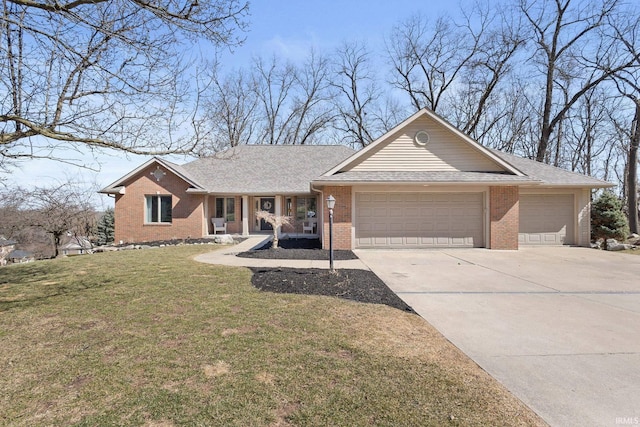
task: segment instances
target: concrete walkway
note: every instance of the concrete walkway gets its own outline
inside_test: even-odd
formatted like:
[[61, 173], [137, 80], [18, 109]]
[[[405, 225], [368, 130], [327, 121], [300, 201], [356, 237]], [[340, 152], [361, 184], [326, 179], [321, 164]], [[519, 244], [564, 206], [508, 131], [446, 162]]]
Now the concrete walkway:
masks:
[[[196, 261], [212, 264], [249, 267], [280, 268], [310, 268], [329, 269], [329, 261], [307, 260], [273, 259], [244, 258], [235, 256], [236, 254], [247, 251], [260, 246], [272, 236], [258, 235], [256, 236], [251, 236], [240, 244], [227, 246], [223, 248], [195, 257]], [[337, 269], [368, 269], [360, 259], [353, 260], [334, 261], [334, 267]]]

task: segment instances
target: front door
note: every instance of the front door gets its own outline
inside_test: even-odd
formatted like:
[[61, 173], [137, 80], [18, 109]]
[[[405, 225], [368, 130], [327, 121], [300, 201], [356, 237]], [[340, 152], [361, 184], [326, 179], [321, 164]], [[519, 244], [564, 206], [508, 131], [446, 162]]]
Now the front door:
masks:
[[[259, 209], [274, 214], [275, 212], [275, 197], [264, 197], [260, 199], [259, 205], [260, 203]], [[272, 225], [261, 219], [260, 224], [260, 231], [273, 230]]]

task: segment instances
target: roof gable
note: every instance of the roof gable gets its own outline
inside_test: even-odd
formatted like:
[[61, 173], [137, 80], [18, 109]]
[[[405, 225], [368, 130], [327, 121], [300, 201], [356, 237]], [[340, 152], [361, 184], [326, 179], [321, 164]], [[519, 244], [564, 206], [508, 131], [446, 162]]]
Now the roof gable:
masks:
[[[205, 188], [181, 166], [159, 158], [154, 156], [153, 158], [144, 163], [126, 175], [99, 191], [100, 193], [113, 194], [123, 193], [125, 184], [140, 174], [148, 168], [156, 164], [156, 169], [160, 171], [159, 174], [166, 173], [163, 169], [167, 170], [186, 182], [191, 187], [192, 191], [201, 191]], [[156, 171], [151, 171], [152, 176]]]
[[[367, 147], [326, 173], [325, 177], [341, 172], [474, 172], [489, 172], [520, 176], [525, 174], [470, 138], [431, 111], [424, 109], [419, 111], [392, 130], [373, 142]], [[418, 131], [426, 131], [429, 137], [427, 144], [415, 139]]]

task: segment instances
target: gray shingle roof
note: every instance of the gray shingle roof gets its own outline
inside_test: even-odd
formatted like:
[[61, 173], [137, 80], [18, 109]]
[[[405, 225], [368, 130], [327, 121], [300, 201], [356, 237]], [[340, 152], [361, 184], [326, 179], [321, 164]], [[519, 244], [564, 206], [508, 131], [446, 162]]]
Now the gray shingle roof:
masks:
[[8, 254], [7, 258], [12, 259], [20, 259], [33, 257], [34, 255], [33, 253], [28, 251], [22, 250], [14, 250]]
[[354, 154], [353, 150], [345, 146], [337, 145], [243, 145], [219, 153], [215, 156], [196, 160], [180, 167], [183, 173], [212, 193], [243, 194], [285, 194], [308, 193], [310, 189], [310, 182], [350, 156]]
[[608, 182], [593, 178], [582, 174], [569, 171], [556, 167], [532, 160], [509, 154], [496, 150], [492, 150], [492, 152], [524, 173], [533, 179], [541, 181], [541, 185], [562, 186], [570, 186], [596, 188], [614, 187], [614, 185]]

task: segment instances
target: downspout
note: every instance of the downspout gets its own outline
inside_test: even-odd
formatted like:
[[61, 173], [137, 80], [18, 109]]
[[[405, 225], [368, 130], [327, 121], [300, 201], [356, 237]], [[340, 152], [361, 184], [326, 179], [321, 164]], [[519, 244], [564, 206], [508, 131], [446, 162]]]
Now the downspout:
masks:
[[324, 197], [324, 192], [313, 187], [315, 186], [311, 182], [310, 187], [312, 191], [320, 194], [321, 196], [319, 203], [320, 201], [320, 206], [321, 218], [319, 218], [318, 227], [318, 234], [319, 232], [322, 248], [324, 248], [324, 202], [325, 204]]

